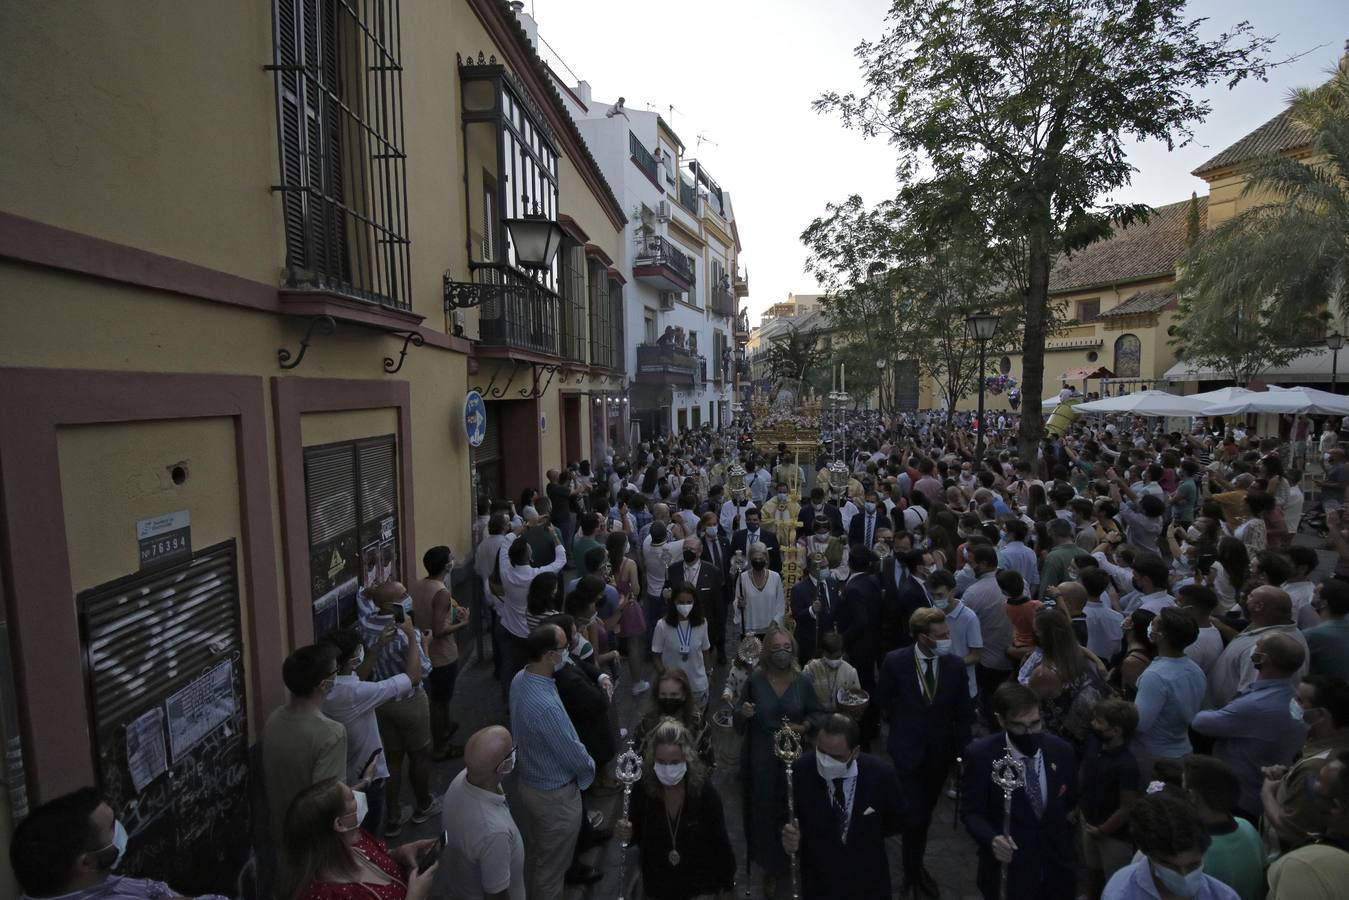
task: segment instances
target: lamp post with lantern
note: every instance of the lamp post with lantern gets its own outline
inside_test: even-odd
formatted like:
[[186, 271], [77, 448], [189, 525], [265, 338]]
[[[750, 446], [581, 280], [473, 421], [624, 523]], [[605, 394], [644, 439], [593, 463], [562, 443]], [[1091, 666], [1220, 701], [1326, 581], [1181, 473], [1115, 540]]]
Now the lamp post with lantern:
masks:
[[1336, 392], [1337, 384], [1337, 374], [1338, 352], [1344, 346], [1345, 336], [1337, 331], [1326, 336], [1325, 342], [1327, 347], [1332, 353], [1332, 369], [1331, 392]]
[[1001, 320], [1001, 315], [985, 311], [972, 314], [966, 318], [968, 332], [979, 345], [979, 365], [977, 373], [978, 383], [978, 426], [976, 458], [976, 464], [982, 461], [985, 443], [985, 385], [984, 374], [986, 370], [986, 350], [988, 342], [994, 337]]

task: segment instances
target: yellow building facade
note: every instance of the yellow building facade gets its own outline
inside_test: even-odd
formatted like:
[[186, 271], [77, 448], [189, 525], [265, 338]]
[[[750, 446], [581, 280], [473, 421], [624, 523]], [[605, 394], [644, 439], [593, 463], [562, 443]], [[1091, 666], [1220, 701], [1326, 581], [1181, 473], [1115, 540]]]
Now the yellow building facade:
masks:
[[[249, 849], [249, 755], [266, 714], [285, 699], [279, 665], [287, 652], [353, 617], [356, 589], [382, 578], [417, 579], [424, 550], [443, 543], [468, 560], [476, 491], [497, 498], [542, 485], [545, 470], [592, 455], [606, 436], [592, 409], [621, 383], [621, 277], [614, 268], [626, 219], [504, 1], [429, 2], [293, 0], [213, 6], [158, 1], [135, 5], [9, 4], [0, 15], [0, 113], [7, 125], [0, 171], [0, 421], [0, 590], [8, 642], [0, 663], [0, 723], [9, 750], [0, 794], [0, 841], [27, 808], [87, 783], [99, 785], [132, 833], [125, 871], [145, 865], [186, 893], [233, 888], [224, 880]], [[507, 221], [536, 210], [565, 233], [556, 264], [539, 278], [521, 268]], [[484, 395], [488, 438], [475, 452], [466, 441], [465, 394], [474, 388]], [[16, 895], [5, 860], [0, 895]]]

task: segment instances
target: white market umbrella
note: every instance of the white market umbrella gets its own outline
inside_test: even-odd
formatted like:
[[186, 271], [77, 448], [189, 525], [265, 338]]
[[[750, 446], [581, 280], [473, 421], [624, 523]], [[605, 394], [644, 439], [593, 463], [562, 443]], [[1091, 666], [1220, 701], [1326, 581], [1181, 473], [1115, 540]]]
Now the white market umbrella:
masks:
[[1217, 404], [1211, 407], [1208, 414], [1215, 416], [1238, 415], [1253, 413], [1294, 413], [1328, 415], [1349, 415], [1349, 397], [1309, 387], [1276, 388], [1272, 386], [1268, 392], [1256, 392], [1227, 404]]
[[1148, 416], [1189, 416], [1197, 414], [1191, 411], [1199, 407], [1187, 398], [1155, 390], [1149, 390], [1077, 404], [1076, 409], [1077, 413], [1125, 413]]
[[[1215, 390], [1188, 395], [1184, 399], [1204, 404], [1205, 410], [1215, 405], [1233, 403], [1258, 393], [1245, 388], [1229, 386]], [[1198, 415], [1206, 415], [1207, 411], [1194, 413]]]

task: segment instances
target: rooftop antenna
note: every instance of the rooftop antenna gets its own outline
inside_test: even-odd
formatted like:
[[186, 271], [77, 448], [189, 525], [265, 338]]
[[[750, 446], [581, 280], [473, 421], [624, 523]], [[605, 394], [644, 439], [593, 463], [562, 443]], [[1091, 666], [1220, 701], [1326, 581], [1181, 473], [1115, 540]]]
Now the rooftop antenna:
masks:
[[719, 147], [718, 143], [710, 140], [705, 133], [699, 133], [696, 138], [696, 145], [695, 152], [700, 151], [701, 146], [703, 143], [707, 143], [715, 147]]
[[668, 105], [667, 108], [669, 119], [668, 124], [670, 128], [674, 128], [674, 113], [677, 111], [672, 105]]

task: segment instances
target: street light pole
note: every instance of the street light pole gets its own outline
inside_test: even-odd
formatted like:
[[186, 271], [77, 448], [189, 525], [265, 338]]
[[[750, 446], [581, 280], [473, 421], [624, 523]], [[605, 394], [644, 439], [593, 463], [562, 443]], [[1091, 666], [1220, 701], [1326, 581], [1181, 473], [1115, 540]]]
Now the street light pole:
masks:
[[1337, 374], [1338, 352], [1343, 346], [1346, 338], [1338, 332], [1334, 332], [1326, 337], [1326, 345], [1332, 352], [1332, 374], [1331, 389], [1332, 393], [1336, 392], [1337, 382]]
[[967, 327], [979, 346], [978, 393], [978, 426], [976, 458], [976, 466], [982, 461], [985, 443], [985, 391], [986, 351], [987, 342], [993, 338], [1002, 317], [1000, 315], [987, 312], [971, 314], [966, 320]]

